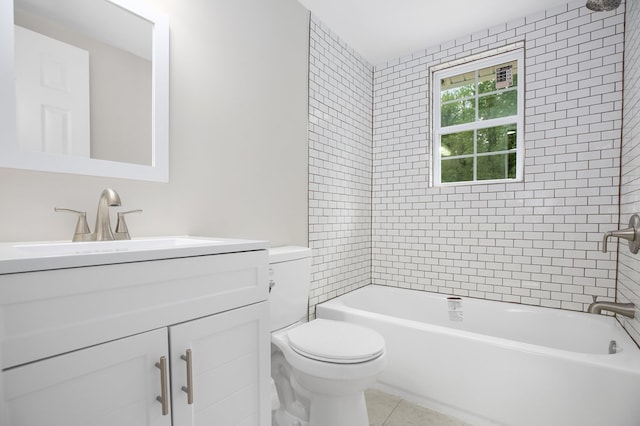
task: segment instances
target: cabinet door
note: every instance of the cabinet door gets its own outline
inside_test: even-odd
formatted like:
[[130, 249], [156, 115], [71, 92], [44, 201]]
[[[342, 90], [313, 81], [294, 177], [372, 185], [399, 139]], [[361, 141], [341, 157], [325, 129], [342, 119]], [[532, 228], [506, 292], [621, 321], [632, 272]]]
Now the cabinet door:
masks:
[[76, 426], [139, 426], [144, 425], [171, 426], [170, 415], [162, 415], [162, 406], [155, 398], [161, 394], [161, 384], [160, 371], [155, 365], [168, 351], [167, 329], [165, 328], [77, 351], [7, 370], [3, 372], [4, 394], [10, 426], [49, 426], [53, 425]]
[[[268, 306], [267, 301], [182, 324], [170, 328], [173, 412], [174, 426], [209, 425], [226, 426], [231, 425], [254, 426], [270, 426], [270, 340]], [[191, 364], [193, 404], [188, 403], [188, 362], [181, 357], [188, 358], [186, 350], [191, 350]]]

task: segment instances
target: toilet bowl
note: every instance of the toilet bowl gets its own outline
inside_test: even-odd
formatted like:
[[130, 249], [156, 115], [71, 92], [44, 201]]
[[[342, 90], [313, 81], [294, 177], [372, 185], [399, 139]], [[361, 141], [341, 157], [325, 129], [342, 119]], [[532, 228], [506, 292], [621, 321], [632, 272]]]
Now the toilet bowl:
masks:
[[[272, 357], [282, 354], [289, 367], [288, 375], [274, 376], [277, 390], [290, 388], [293, 400], [281, 397], [281, 409], [293, 411], [280, 417], [291, 419], [293, 413], [301, 425], [319, 426], [323, 425], [340, 426], [369, 425], [364, 397], [364, 390], [373, 385], [387, 363], [383, 337], [373, 330], [353, 324], [331, 320], [317, 319], [310, 322], [296, 325], [281, 331], [272, 333]], [[273, 369], [281, 368], [279, 359]], [[287, 403], [292, 402], [296, 408], [287, 407]]]
[[[272, 333], [272, 375], [278, 395], [279, 405], [273, 412], [273, 426], [369, 426], [364, 395], [364, 390], [373, 385], [387, 363], [384, 338], [374, 330], [355, 324], [319, 318], [305, 323], [310, 275], [310, 250], [305, 248], [287, 247], [270, 250]], [[300, 286], [307, 288], [300, 292]]]

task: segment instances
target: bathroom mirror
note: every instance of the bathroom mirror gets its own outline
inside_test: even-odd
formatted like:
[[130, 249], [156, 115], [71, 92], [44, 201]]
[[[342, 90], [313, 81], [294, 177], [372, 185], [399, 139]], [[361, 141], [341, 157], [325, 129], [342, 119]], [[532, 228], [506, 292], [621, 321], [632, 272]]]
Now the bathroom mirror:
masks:
[[169, 30], [167, 17], [141, 2], [134, 0], [0, 0], [0, 167], [168, 182], [168, 118]]

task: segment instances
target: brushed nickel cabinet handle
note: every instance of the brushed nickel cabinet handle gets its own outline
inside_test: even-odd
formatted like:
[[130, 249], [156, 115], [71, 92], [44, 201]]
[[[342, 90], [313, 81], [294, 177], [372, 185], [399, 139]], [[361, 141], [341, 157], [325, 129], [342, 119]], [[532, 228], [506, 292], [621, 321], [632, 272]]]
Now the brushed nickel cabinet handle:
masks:
[[167, 363], [166, 358], [167, 357], [163, 356], [160, 358], [160, 362], [156, 362], [155, 365], [160, 370], [161, 384], [161, 395], [155, 399], [162, 404], [162, 415], [168, 415], [169, 411], [168, 385], [167, 374]]
[[186, 350], [186, 355], [181, 355], [182, 360], [186, 361], [187, 379], [187, 386], [182, 386], [181, 388], [187, 395], [187, 401], [189, 405], [193, 403], [193, 378], [192, 363], [193, 365], [192, 358], [192, 352], [191, 348]]

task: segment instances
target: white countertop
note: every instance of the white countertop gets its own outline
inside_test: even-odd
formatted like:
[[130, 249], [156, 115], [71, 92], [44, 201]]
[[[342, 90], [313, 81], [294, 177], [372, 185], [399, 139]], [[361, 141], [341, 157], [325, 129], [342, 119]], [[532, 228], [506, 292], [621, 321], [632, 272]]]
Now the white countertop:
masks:
[[170, 237], [153, 237], [116, 241], [84, 242], [57, 241], [35, 242], [0, 243], [0, 274], [4, 274], [121, 263], [197, 256], [268, 249], [269, 245], [268, 241], [186, 236], [172, 236]]

